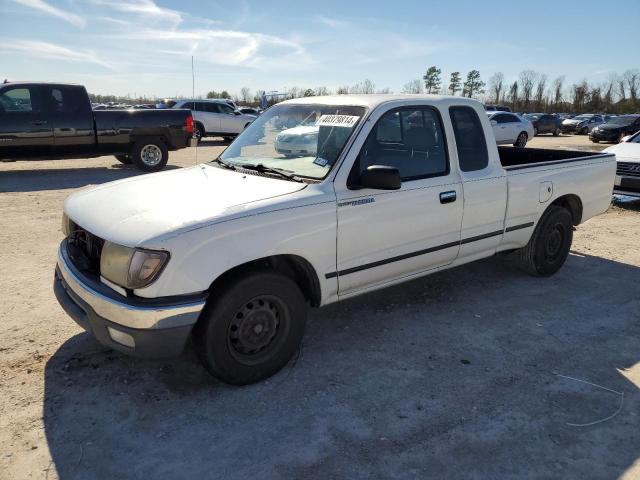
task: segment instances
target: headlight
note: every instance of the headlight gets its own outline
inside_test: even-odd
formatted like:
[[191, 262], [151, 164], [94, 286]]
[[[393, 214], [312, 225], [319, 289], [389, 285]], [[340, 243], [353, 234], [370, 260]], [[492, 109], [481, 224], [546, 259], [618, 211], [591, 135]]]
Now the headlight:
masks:
[[142, 288], [150, 284], [155, 280], [169, 260], [169, 252], [131, 248], [105, 241], [101, 254], [100, 271], [101, 275], [108, 280], [125, 288], [134, 289]]
[[68, 216], [63, 212], [62, 217], [61, 230], [65, 237], [69, 236], [71, 232], [71, 222]]
[[309, 142], [314, 141], [317, 139], [317, 135], [313, 134], [305, 134], [301, 136], [301, 139], [306, 142]]

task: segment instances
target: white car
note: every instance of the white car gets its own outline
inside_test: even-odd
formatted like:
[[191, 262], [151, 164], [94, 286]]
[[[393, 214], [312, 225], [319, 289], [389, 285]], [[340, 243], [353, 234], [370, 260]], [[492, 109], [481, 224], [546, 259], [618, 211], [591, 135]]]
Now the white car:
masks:
[[283, 131], [276, 136], [275, 143], [275, 150], [279, 153], [287, 157], [316, 155], [317, 149], [319, 127], [314, 124], [302, 124], [300, 125]]
[[225, 140], [230, 141], [241, 132], [252, 122], [256, 119], [255, 115], [244, 114], [233, 108], [226, 100], [189, 99], [175, 101], [171, 108], [182, 109], [191, 109], [194, 122], [194, 137], [199, 140], [208, 136], [223, 136]]
[[528, 120], [513, 113], [498, 111], [488, 111], [487, 115], [491, 123], [496, 141], [497, 145], [506, 145], [510, 144], [516, 147], [525, 147], [529, 139], [534, 138], [534, 128], [532, 123]]
[[613, 146], [607, 148], [603, 151], [616, 154], [617, 167], [613, 193], [617, 194], [640, 197], [640, 131], [635, 134], [624, 138], [622, 142]]
[[[55, 296], [68, 314], [106, 346], [133, 355], [150, 357], [179, 355], [186, 346], [193, 344], [207, 370], [228, 383], [245, 384], [268, 378], [284, 366], [294, 355], [303, 337], [308, 306], [319, 307], [503, 252], [512, 252], [523, 270], [538, 277], [550, 276], [562, 267], [570, 251], [574, 227], [605, 211], [610, 204], [616, 162], [613, 153], [498, 147], [482, 104], [469, 98], [426, 95], [338, 95], [288, 100], [266, 110], [217, 158], [210, 163], [125, 179], [77, 191], [65, 199], [62, 223], [65, 237], [60, 245], [54, 281]], [[273, 145], [283, 126], [294, 126], [313, 113], [318, 131], [317, 153], [288, 159]]]
[[591, 114], [583, 114], [572, 118], [563, 120], [560, 128], [562, 133], [588, 134], [596, 127], [606, 122], [601, 115]]

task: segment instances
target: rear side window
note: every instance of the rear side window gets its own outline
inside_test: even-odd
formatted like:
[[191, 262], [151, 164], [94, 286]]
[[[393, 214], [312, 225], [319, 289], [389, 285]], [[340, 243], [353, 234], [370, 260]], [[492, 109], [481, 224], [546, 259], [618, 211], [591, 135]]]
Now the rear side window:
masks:
[[230, 105], [223, 103], [219, 103], [218, 106], [220, 113], [229, 114], [234, 112], [234, 111], [233, 107], [229, 106]]
[[48, 88], [49, 96], [49, 103], [53, 112], [74, 114], [79, 113], [86, 109], [86, 105], [84, 104], [85, 98], [81, 90], [73, 87], [61, 87]]
[[480, 170], [488, 167], [488, 152], [483, 129], [477, 114], [473, 108], [464, 106], [456, 106], [449, 109], [456, 141], [458, 157], [461, 170], [467, 172]]
[[29, 88], [24, 88], [19, 87], [6, 89], [0, 94], [0, 112], [31, 112], [35, 109], [32, 104], [32, 96]]
[[507, 115], [505, 116], [509, 119], [507, 121], [511, 123], [519, 123], [520, 121], [518, 117], [514, 115]]

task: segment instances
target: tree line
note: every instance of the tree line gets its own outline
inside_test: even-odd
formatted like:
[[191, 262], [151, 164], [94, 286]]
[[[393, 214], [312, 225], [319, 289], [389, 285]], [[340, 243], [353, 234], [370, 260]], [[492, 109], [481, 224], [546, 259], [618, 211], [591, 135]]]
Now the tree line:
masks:
[[486, 84], [481, 78], [479, 70], [471, 70], [464, 81], [459, 71], [450, 73], [448, 85], [443, 83], [441, 69], [435, 66], [430, 66], [421, 78], [407, 83], [403, 88], [403, 93], [433, 93], [455, 95], [459, 92], [463, 96], [479, 99], [489, 104], [508, 105], [513, 111], [536, 112], [576, 112], [630, 113], [640, 111], [640, 71], [636, 69], [627, 70], [623, 74], [611, 73], [605, 81], [598, 83], [590, 83], [586, 80], [568, 85], [563, 74], [550, 80], [546, 74], [530, 70], [523, 70], [513, 82], [507, 82], [502, 72], [493, 73]]

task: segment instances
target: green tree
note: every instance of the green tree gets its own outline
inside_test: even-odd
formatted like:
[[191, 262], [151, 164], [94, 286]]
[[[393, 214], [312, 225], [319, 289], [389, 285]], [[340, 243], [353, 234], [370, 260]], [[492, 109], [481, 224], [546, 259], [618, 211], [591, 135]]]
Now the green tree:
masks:
[[211, 91], [207, 93], [206, 97], [209, 98], [219, 98], [220, 96], [221, 95], [217, 92], [215, 91]]
[[460, 72], [452, 72], [450, 76], [449, 86], [448, 89], [452, 96], [456, 94], [456, 92], [460, 91], [462, 82]]
[[485, 82], [482, 81], [480, 77], [480, 72], [477, 70], [473, 70], [468, 73], [463, 86], [463, 95], [471, 98], [475, 95], [479, 95], [484, 93]]
[[440, 90], [441, 84], [441, 70], [435, 66], [430, 66], [423, 77], [426, 93], [430, 94], [432, 93], [436, 93]]
[[315, 93], [313, 89], [309, 88], [305, 90], [303, 96], [306, 97], [311, 97], [315, 95]]

